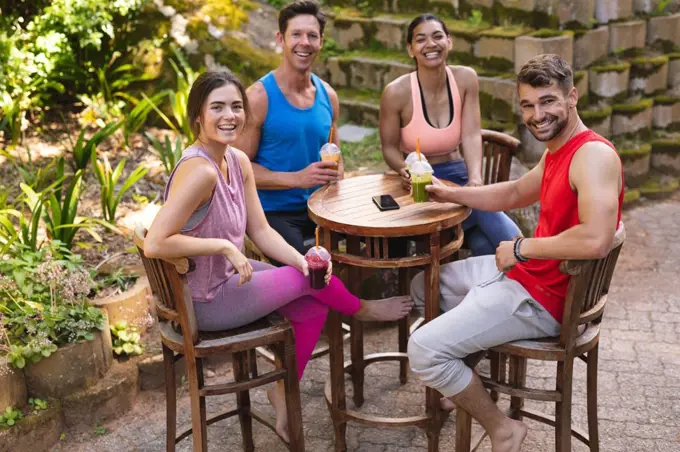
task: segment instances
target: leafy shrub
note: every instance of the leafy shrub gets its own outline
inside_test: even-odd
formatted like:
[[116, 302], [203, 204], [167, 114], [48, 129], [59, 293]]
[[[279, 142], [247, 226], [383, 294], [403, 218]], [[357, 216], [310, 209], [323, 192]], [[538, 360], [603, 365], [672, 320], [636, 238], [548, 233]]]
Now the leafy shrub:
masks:
[[113, 352], [117, 355], [141, 355], [144, 351], [144, 346], [140, 343], [141, 337], [136, 326], [130, 326], [124, 321], [119, 321], [118, 323], [110, 326], [113, 344]]

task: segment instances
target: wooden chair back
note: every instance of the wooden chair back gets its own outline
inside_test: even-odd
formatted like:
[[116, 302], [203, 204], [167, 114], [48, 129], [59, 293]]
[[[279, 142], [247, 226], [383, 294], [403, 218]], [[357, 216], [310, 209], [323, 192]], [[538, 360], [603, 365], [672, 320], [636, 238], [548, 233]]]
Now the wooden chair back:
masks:
[[486, 129], [482, 129], [483, 163], [483, 181], [485, 185], [508, 181], [510, 176], [510, 170], [513, 156], [516, 155], [521, 144], [520, 140], [507, 134]]
[[192, 259], [184, 258], [166, 260], [147, 257], [144, 252], [144, 240], [147, 230], [140, 226], [136, 228], [133, 239], [144, 266], [154, 297], [157, 313], [162, 319], [180, 327], [185, 340], [187, 346], [196, 344], [199, 338], [197, 324], [192, 299], [191, 292], [186, 279], [186, 274], [196, 268]]
[[605, 307], [612, 277], [626, 234], [622, 221], [618, 226], [610, 252], [604, 258], [584, 261], [563, 261], [559, 267], [562, 272], [571, 276], [566, 297], [560, 340], [561, 345], [565, 346], [568, 350], [574, 343], [580, 325], [601, 321]]

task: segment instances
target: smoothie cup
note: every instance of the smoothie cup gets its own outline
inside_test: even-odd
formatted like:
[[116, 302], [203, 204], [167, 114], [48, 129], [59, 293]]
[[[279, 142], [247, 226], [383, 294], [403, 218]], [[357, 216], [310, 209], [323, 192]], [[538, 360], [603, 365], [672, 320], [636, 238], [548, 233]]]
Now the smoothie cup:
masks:
[[305, 256], [305, 260], [307, 261], [309, 270], [310, 287], [313, 289], [322, 289], [326, 287], [325, 277], [331, 258], [330, 253], [324, 248], [320, 246], [316, 246], [309, 249]]
[[429, 163], [422, 161], [416, 161], [411, 166], [410, 175], [411, 173], [412, 194], [414, 202], [429, 202], [429, 194], [425, 187], [432, 184], [432, 180], [433, 170]]
[[406, 157], [405, 162], [405, 166], [406, 168], [410, 173], [412, 164], [416, 162], [417, 161], [422, 161], [427, 163], [427, 161], [426, 157], [422, 155], [421, 154], [420, 158], [417, 152], [412, 152]]
[[322, 161], [330, 161], [339, 164], [340, 159], [341, 155], [341, 151], [339, 147], [333, 143], [327, 143], [322, 146], [320, 152], [320, 156]]

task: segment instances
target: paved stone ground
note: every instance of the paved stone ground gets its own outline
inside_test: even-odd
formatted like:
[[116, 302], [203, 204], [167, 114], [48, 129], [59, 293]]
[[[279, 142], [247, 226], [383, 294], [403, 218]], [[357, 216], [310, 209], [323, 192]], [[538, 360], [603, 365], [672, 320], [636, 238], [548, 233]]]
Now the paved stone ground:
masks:
[[[680, 268], [680, 241], [676, 238], [680, 219], [680, 195], [668, 201], [645, 205], [626, 212], [624, 216], [628, 235], [615, 276], [601, 339], [599, 412], [602, 452], [680, 452], [680, 295], [678, 291], [678, 272]], [[162, 392], [144, 392], [132, 412], [119, 420], [106, 424], [107, 433], [97, 436], [92, 425], [66, 432], [65, 439], [53, 450], [62, 452], [101, 451], [164, 451], [164, 397]], [[422, 413], [423, 388], [415, 382], [399, 387], [397, 364], [383, 363], [367, 368], [366, 412], [412, 415]], [[333, 451], [332, 428], [323, 397], [323, 389], [328, 370], [327, 360], [323, 358], [311, 362], [301, 386], [307, 450], [313, 452]], [[425, 435], [417, 429], [381, 430], [350, 424], [348, 431], [348, 450], [352, 452], [406, 452], [426, 450]], [[210, 451], [240, 451], [240, 429], [234, 419], [209, 427]], [[528, 420], [530, 431], [522, 451], [554, 451], [553, 433], [551, 429]], [[578, 361], [576, 368], [574, 391], [574, 422], [586, 428], [585, 391], [585, 367]], [[366, 352], [392, 350], [397, 342], [394, 328], [376, 327], [367, 335]], [[286, 450], [267, 428], [255, 426], [256, 450], [274, 452]], [[529, 365], [530, 384], [545, 386], [553, 384], [554, 365], [536, 364]], [[441, 451], [453, 451], [455, 418], [453, 414], [443, 430]], [[188, 401], [185, 392], [180, 399], [180, 422], [186, 426], [189, 421]], [[269, 411], [263, 390], [253, 393], [254, 406]], [[216, 411], [224, 405], [235, 406], [232, 397], [209, 402], [209, 411]], [[191, 440], [185, 440], [177, 450], [191, 451]], [[528, 403], [532, 407], [552, 411], [548, 404]], [[223, 377], [222, 366], [216, 369], [216, 378]], [[579, 444], [574, 446], [574, 451], [587, 451]], [[481, 450], [490, 451], [488, 440]]]

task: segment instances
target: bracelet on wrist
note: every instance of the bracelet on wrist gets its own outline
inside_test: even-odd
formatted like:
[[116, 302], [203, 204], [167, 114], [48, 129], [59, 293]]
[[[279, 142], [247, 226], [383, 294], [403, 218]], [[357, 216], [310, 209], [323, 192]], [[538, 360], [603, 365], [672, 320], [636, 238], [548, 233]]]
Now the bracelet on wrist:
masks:
[[520, 238], [516, 240], [514, 244], [513, 251], [515, 259], [519, 262], [526, 262], [530, 259], [528, 259], [520, 254], [520, 249], [521, 243], [524, 239], [525, 238]]

